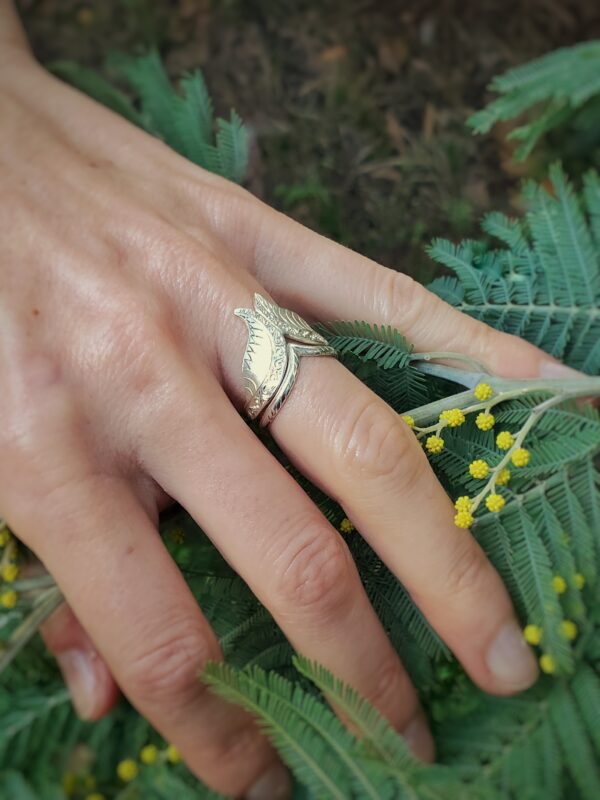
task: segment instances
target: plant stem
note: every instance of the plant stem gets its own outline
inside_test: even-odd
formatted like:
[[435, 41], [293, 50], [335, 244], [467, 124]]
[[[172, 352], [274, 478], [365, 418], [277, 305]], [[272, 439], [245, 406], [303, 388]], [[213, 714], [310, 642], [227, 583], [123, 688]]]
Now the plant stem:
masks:
[[39, 598], [30, 614], [24, 620], [13, 632], [8, 641], [0, 650], [0, 673], [6, 668], [37, 632], [40, 626], [62, 602], [63, 597], [58, 587], [54, 586], [43, 593]]
[[53, 577], [48, 572], [36, 577], [26, 578], [15, 581], [12, 585], [15, 591], [21, 593], [46, 589], [55, 586], [56, 584]]
[[[416, 425], [423, 426], [438, 420], [441, 412], [454, 408], [471, 411], [508, 400], [542, 392], [546, 392], [555, 397], [560, 398], [558, 402], [579, 397], [590, 397], [600, 395], [600, 378], [592, 377], [584, 377], [575, 380], [551, 379], [510, 379], [494, 377], [486, 377], [486, 381], [494, 390], [494, 397], [482, 405], [476, 399], [472, 390], [464, 391], [416, 408], [403, 412], [413, 417]], [[441, 365], [430, 366], [440, 366], [445, 374], [440, 376], [459, 383], [464, 381], [452, 376], [456, 373], [462, 376], [475, 374]], [[478, 380], [482, 376], [477, 374]]]
[[510, 461], [513, 453], [522, 446], [527, 435], [537, 422], [542, 414], [550, 408], [563, 402], [564, 398], [560, 395], [556, 395], [543, 402], [533, 408], [527, 420], [516, 436], [513, 444], [508, 450], [498, 464], [494, 466], [488, 481], [482, 490], [473, 499], [472, 513], [476, 510], [486, 495], [495, 488], [496, 481], [499, 473]]

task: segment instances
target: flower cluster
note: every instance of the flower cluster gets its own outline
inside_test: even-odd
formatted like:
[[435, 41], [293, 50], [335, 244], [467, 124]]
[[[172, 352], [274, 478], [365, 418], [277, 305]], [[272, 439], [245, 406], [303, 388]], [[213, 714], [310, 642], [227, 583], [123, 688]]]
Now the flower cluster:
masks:
[[427, 438], [425, 446], [428, 452], [432, 454], [437, 454], [441, 453], [443, 449], [445, 444], [443, 439], [436, 435], [432, 435]]
[[503, 496], [499, 494], [495, 493], [490, 493], [486, 499], [486, 506], [490, 512], [498, 513], [505, 505], [505, 500]]
[[[174, 765], [181, 763], [181, 755], [175, 746], [169, 745], [161, 750], [154, 744], [146, 744], [140, 751], [137, 759], [129, 757], [120, 761], [116, 768], [116, 774], [119, 780], [124, 783], [131, 783], [139, 776], [141, 767], [154, 765], [158, 763], [168, 763]], [[78, 773], [72, 772], [65, 773], [62, 780], [64, 793], [68, 798], [82, 797], [86, 800], [106, 800], [105, 795], [96, 791], [97, 783], [95, 776], [86, 771]]]
[[471, 476], [476, 479], [483, 479], [487, 477], [489, 473], [490, 468], [487, 462], [483, 460], [479, 459], [472, 462], [469, 467], [469, 472]]
[[349, 518], [346, 517], [340, 522], [339, 529], [342, 534], [348, 534], [354, 531], [355, 527]]
[[474, 390], [474, 397], [480, 401], [485, 401], [490, 399], [494, 396], [494, 391], [490, 385], [486, 383], [479, 383]]
[[[155, 744], [148, 744], [143, 747], [139, 754], [139, 762], [132, 758], [126, 758], [119, 762], [116, 768], [117, 777], [124, 783], [129, 783], [135, 780], [140, 773], [140, 765], [149, 766], [161, 761], [170, 763], [174, 765], [181, 763], [181, 757], [178, 750], [171, 744], [161, 752]], [[63, 777], [63, 789], [66, 797], [72, 797], [81, 791], [96, 789], [96, 780], [93, 775], [85, 774], [66, 773]], [[84, 800], [105, 800], [105, 795], [94, 791], [90, 794], [86, 794]]]
[[85, 800], [105, 800], [105, 796], [96, 791], [97, 783], [96, 777], [86, 771], [80, 773], [68, 772], [63, 775], [62, 782], [63, 793], [68, 797], [83, 796]]
[[452, 428], [457, 427], [461, 425], [465, 422], [465, 415], [461, 410], [457, 408], [453, 408], [442, 412], [439, 417], [440, 421], [445, 422], [447, 426]]
[[[506, 486], [511, 478], [511, 471], [506, 464], [519, 468], [526, 467], [530, 461], [530, 452], [521, 445], [526, 431], [522, 430], [516, 437], [511, 431], [504, 430], [497, 433], [495, 440], [499, 450], [506, 452], [497, 464], [493, 465], [482, 459], [476, 459], [470, 463], [468, 470], [471, 478], [477, 481], [488, 480], [482, 490], [474, 498], [464, 497], [459, 498], [456, 504], [455, 524], [461, 528], [468, 528], [472, 524], [475, 510], [484, 501], [487, 509], [494, 513], [500, 512], [506, 503], [506, 499], [497, 491], [498, 487]], [[473, 391], [473, 396], [478, 402], [472, 404], [463, 409], [452, 408], [442, 411], [436, 423], [426, 427], [418, 426], [413, 416], [406, 415], [401, 418], [416, 434], [422, 442], [427, 453], [434, 456], [442, 453], [445, 447], [443, 432], [445, 428], [456, 428], [465, 423], [467, 414], [476, 413], [475, 424], [481, 431], [491, 431], [496, 423], [496, 417], [490, 412], [493, 406], [502, 401], [502, 396], [495, 393], [491, 385], [487, 383], [479, 383]]]
[[13, 585], [19, 576], [19, 572], [18, 559], [19, 555], [17, 542], [8, 529], [2, 520], [0, 520], [0, 550], [2, 554], [0, 560], [0, 607], [7, 610], [14, 609], [18, 601], [18, 596]]
[[[169, 745], [161, 752], [155, 744], [148, 744], [141, 749], [139, 756], [139, 762], [143, 765], [147, 766], [155, 764], [161, 761], [175, 765], [181, 763], [181, 756], [177, 748], [173, 745]], [[127, 783], [135, 780], [139, 773], [139, 764], [134, 758], [128, 758], [121, 761], [117, 766], [117, 774], [120, 780]]]
[[472, 511], [473, 503], [471, 499], [467, 496], [462, 496], [457, 499], [455, 506], [457, 513], [454, 520], [457, 527], [466, 529], [469, 528], [473, 521]]
[[509, 431], [503, 431], [497, 434], [496, 443], [497, 447], [501, 450], [507, 450], [511, 448], [514, 444], [514, 437]]
[[524, 467], [528, 465], [530, 460], [530, 454], [528, 450], [522, 447], [520, 447], [512, 451], [511, 458], [512, 463], [516, 467]]
[[[493, 467], [486, 461], [482, 459], [476, 459], [469, 464], [469, 475], [476, 480], [483, 480], [490, 477], [484, 488], [476, 497], [471, 500], [471, 510], [475, 510], [483, 499], [488, 510], [495, 513], [499, 512], [505, 505], [505, 498], [495, 491], [496, 487], [505, 486], [511, 478], [511, 471], [504, 465], [506, 458]], [[512, 452], [511, 459], [513, 465], [517, 467], [525, 466], [529, 463], [530, 457], [529, 451], [522, 447]], [[458, 527], [464, 527], [464, 517], [454, 519]], [[502, 432], [506, 435], [513, 437], [507, 432]]]
[[[530, 623], [525, 626], [523, 630], [523, 638], [530, 646], [537, 647], [543, 645], [544, 631], [539, 625]], [[576, 623], [569, 619], [565, 619], [560, 622], [559, 632], [567, 641], [572, 642], [577, 638], [579, 632]], [[556, 671], [556, 665], [555, 660], [550, 653], [545, 652], [540, 655], [539, 659], [540, 669], [546, 674], [554, 674]], [[564, 594], [567, 590], [568, 586], [566, 579], [560, 575], [555, 575], [552, 580], [552, 587], [555, 592], [560, 595]], [[572, 584], [577, 590], [581, 590], [585, 585], [585, 578], [581, 573], [577, 573], [572, 576]]]
[[494, 427], [495, 423], [495, 417], [491, 413], [487, 412], [480, 412], [476, 418], [476, 426], [480, 429], [485, 431], [490, 430]]

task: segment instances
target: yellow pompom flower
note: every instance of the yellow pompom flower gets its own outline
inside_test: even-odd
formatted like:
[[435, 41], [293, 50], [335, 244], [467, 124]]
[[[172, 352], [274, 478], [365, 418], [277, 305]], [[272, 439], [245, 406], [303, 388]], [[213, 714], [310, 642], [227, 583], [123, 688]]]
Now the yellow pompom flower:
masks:
[[454, 518], [454, 524], [459, 528], [464, 529], [468, 529], [472, 525], [473, 521], [473, 517], [470, 511], [462, 510], [458, 511]]
[[577, 589], [580, 590], [584, 588], [586, 581], [585, 576], [581, 573], [576, 573], [574, 576], [574, 584]]
[[453, 408], [445, 411], [440, 414], [440, 421], [445, 421], [449, 427], [457, 427], [461, 425], [465, 422], [465, 418], [464, 414], [461, 410], [457, 408]]
[[552, 580], [552, 586], [555, 592], [560, 595], [565, 593], [567, 589], [567, 584], [564, 578], [559, 575], [555, 575]]
[[490, 385], [486, 383], [479, 383], [474, 390], [474, 395], [478, 400], [483, 401], [490, 399], [494, 395], [494, 391]]
[[531, 645], [535, 646], [539, 645], [542, 639], [542, 630], [539, 626], [532, 624], [528, 624], [523, 631], [523, 635], [526, 642]]
[[433, 454], [437, 454], [441, 453], [444, 448], [444, 440], [440, 437], [436, 435], [432, 435], [427, 438], [425, 446], [428, 452]]
[[502, 450], [507, 450], [511, 448], [514, 443], [514, 438], [512, 434], [508, 431], [501, 431], [496, 438], [496, 444], [498, 448]]
[[569, 620], [563, 620], [560, 626], [560, 630], [562, 634], [567, 640], [572, 641], [576, 639], [578, 632], [577, 625], [573, 621]]
[[169, 536], [172, 542], [179, 545], [185, 543], [185, 535], [184, 531], [178, 528], [175, 528], [169, 532]]
[[511, 461], [515, 467], [524, 467], [528, 465], [530, 460], [530, 454], [528, 450], [524, 448], [519, 448], [514, 451], [511, 457]]
[[149, 744], [144, 746], [140, 752], [140, 761], [145, 765], [150, 765], [155, 764], [158, 759], [159, 753], [158, 749], [154, 744]]
[[500, 494], [492, 493], [487, 497], [486, 502], [486, 506], [490, 512], [498, 513], [504, 507], [505, 503], [505, 499]]
[[352, 522], [348, 518], [344, 518], [341, 522], [339, 527], [340, 531], [344, 534], [349, 534], [354, 530], [354, 526]]
[[507, 468], [502, 468], [498, 473], [496, 477], [496, 485], [501, 486], [506, 485], [509, 481], [511, 477], [511, 471]]
[[490, 430], [494, 427], [495, 423], [495, 417], [490, 413], [482, 412], [477, 415], [475, 422], [477, 427], [482, 430], [486, 431]]
[[2, 578], [5, 582], [11, 583], [15, 581], [19, 574], [19, 568], [15, 563], [10, 563], [5, 565], [2, 569], [0, 573]]
[[117, 776], [124, 782], [130, 782], [138, 776], [139, 770], [137, 763], [132, 759], [125, 759], [118, 764], [117, 769]]
[[16, 606], [18, 599], [17, 593], [13, 590], [8, 590], [0, 594], [0, 604], [3, 608], [8, 609], [12, 609]]
[[466, 496], [460, 496], [455, 502], [454, 506], [457, 511], [471, 511], [473, 503], [470, 497]]
[[415, 424], [415, 422], [414, 418], [410, 415], [405, 415], [400, 418], [411, 428], [413, 428]]
[[476, 479], [484, 479], [489, 473], [489, 466], [485, 460], [479, 459], [472, 462], [469, 467], [469, 472], [472, 477]]
[[77, 780], [75, 773], [68, 772], [63, 775], [62, 780], [62, 787], [64, 792], [67, 796], [71, 796], [75, 793]]
[[4, 528], [4, 529], [0, 530], [0, 547], [5, 547], [8, 543], [9, 542], [11, 537], [10, 533], [8, 529]]
[[175, 764], [179, 764], [182, 760], [178, 749], [173, 745], [168, 745], [166, 752], [167, 759], [170, 763]]
[[556, 669], [556, 665], [553, 657], [549, 654], [543, 654], [539, 660], [540, 667], [543, 672], [547, 674], [551, 674], [555, 673]]

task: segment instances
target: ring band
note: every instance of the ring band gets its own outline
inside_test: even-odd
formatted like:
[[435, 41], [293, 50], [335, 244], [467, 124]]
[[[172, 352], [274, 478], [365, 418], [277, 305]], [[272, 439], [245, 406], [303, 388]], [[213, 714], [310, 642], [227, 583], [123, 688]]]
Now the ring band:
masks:
[[254, 309], [238, 308], [233, 313], [245, 320], [248, 328], [248, 339], [242, 363], [242, 372], [245, 390], [248, 397], [245, 408], [246, 412], [251, 419], [259, 418], [259, 424], [263, 427], [271, 423], [285, 403], [296, 381], [300, 358], [304, 356], [337, 356], [336, 350], [301, 317], [293, 311], [279, 307], [256, 292], [254, 296]]

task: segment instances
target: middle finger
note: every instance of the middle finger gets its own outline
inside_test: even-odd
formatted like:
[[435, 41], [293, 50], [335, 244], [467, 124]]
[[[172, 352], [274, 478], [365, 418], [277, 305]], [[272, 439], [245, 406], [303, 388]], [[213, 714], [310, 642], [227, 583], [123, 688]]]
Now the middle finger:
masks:
[[422, 758], [431, 758], [433, 749], [410, 681], [370, 605], [346, 544], [288, 473], [259, 442], [232, 407], [218, 383], [199, 385], [192, 375], [182, 373], [179, 378], [178, 407], [151, 421], [150, 430], [158, 432], [145, 442], [139, 455], [146, 469], [169, 494], [184, 505], [258, 597], [267, 606], [296, 649], [319, 662], [370, 699], [410, 741], [413, 748]]

